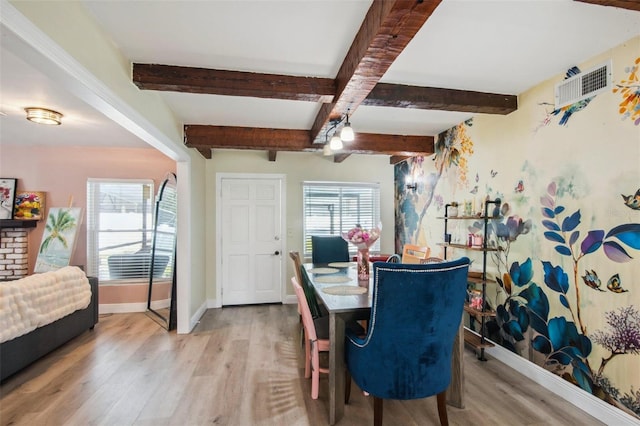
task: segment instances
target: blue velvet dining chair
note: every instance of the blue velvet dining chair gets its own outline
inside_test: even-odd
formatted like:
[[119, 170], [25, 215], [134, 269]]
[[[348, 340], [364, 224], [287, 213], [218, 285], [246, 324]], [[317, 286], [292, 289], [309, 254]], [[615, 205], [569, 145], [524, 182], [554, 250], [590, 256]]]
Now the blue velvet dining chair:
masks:
[[373, 299], [367, 334], [362, 338], [347, 332], [345, 355], [347, 370], [346, 378], [345, 401], [349, 398], [351, 379], [364, 391], [374, 397], [374, 425], [382, 425], [382, 399], [408, 400], [437, 395], [437, 405], [441, 425], [447, 425], [446, 392], [451, 379], [452, 349], [460, 323], [466, 294], [469, 259], [465, 257], [456, 260], [424, 264], [410, 264], [377, 262], [373, 263]]
[[325, 264], [333, 262], [346, 262], [350, 261], [348, 244], [341, 236], [331, 235], [327, 235], [323, 236], [311, 236], [312, 248], [312, 262], [315, 264]]

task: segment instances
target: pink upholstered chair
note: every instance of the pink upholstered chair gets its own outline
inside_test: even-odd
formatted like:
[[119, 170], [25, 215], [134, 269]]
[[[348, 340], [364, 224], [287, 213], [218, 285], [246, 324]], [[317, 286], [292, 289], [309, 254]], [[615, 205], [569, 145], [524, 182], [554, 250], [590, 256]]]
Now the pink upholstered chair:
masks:
[[319, 358], [319, 352], [329, 352], [328, 321], [324, 318], [313, 319], [303, 290], [295, 277], [291, 277], [291, 282], [296, 294], [304, 328], [305, 334], [305, 378], [312, 377], [312, 382], [311, 395], [312, 399], [317, 399], [319, 391], [319, 377], [320, 373], [328, 373], [329, 369], [320, 367]]

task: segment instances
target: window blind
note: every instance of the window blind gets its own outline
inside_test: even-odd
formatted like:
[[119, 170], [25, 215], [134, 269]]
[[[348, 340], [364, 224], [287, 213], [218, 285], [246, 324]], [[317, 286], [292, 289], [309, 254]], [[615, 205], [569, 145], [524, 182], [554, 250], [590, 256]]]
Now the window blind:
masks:
[[150, 266], [153, 231], [154, 196], [154, 180], [145, 180], [89, 179], [87, 185], [87, 274], [93, 276], [97, 276], [100, 282], [123, 279], [148, 279]]
[[[379, 225], [380, 216], [379, 184], [375, 183], [316, 182], [303, 182], [303, 192], [304, 242], [304, 255], [307, 257], [311, 255], [311, 235], [339, 235], [358, 225], [365, 229], [369, 229]], [[379, 252], [380, 239], [370, 248], [375, 252]], [[349, 249], [352, 254], [356, 252], [355, 246], [350, 244]]]

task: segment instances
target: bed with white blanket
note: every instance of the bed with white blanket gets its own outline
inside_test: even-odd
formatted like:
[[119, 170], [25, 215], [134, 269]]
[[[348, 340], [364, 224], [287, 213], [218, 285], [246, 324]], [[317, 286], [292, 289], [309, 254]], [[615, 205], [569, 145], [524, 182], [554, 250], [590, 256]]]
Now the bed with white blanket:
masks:
[[13, 281], [0, 282], [0, 380], [3, 380], [85, 331], [93, 328], [98, 321], [98, 291], [96, 278], [87, 278], [84, 272], [78, 267], [68, 266], [55, 271], [37, 274]]

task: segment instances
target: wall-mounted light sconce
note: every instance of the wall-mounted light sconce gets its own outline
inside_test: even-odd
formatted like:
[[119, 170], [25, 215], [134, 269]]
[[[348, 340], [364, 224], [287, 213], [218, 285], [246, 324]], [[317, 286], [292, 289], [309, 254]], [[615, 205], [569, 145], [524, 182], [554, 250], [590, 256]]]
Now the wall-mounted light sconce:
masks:
[[412, 175], [407, 175], [405, 183], [406, 183], [406, 188], [409, 190], [417, 191], [417, 183], [413, 177]]
[[49, 109], [36, 107], [28, 107], [24, 109], [27, 115], [26, 116], [27, 120], [40, 124], [53, 125], [60, 125], [63, 114]]

